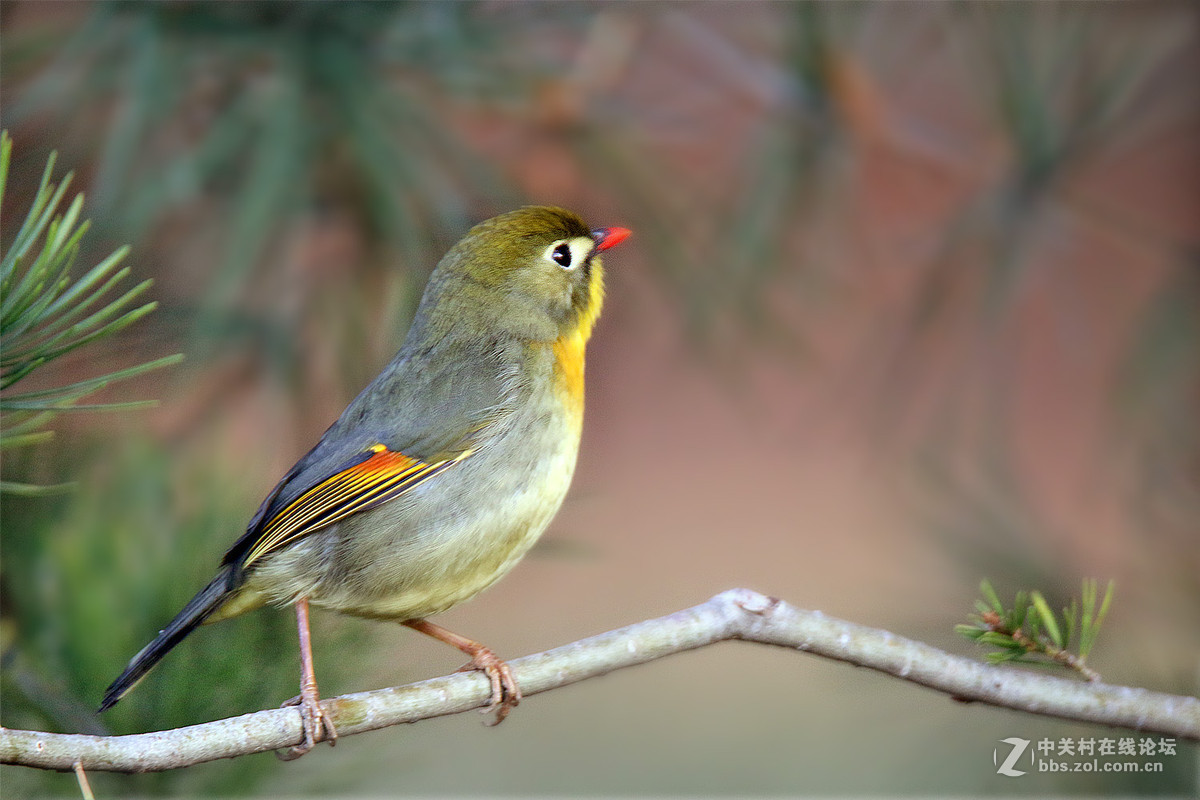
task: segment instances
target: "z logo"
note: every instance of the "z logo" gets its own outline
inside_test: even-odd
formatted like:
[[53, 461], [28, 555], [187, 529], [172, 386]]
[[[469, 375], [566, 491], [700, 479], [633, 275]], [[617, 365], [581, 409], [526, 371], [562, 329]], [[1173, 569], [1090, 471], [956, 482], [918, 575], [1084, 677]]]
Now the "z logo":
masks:
[[[1014, 766], [1025, 752], [1030, 744], [1029, 740], [1013, 737], [1001, 740], [1002, 743], [1009, 744], [1012, 748], [1005, 760], [997, 766], [997, 773], [1003, 775], [1011, 777], [1018, 777], [1026, 774], [1024, 770], [1015, 769]], [[995, 765], [999, 758], [998, 748], [993, 751], [993, 761]]]

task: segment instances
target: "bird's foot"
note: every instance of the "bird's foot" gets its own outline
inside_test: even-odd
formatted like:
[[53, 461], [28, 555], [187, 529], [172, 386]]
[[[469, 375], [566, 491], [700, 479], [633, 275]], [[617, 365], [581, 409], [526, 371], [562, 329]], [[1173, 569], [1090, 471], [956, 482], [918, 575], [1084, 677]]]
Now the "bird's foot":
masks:
[[471, 657], [471, 661], [457, 671], [481, 671], [488, 677], [491, 687], [491, 701], [484, 713], [495, 712], [495, 717], [488, 724], [492, 726], [500, 724], [518, 704], [522, 696], [510, 666], [495, 655], [491, 649], [471, 639], [448, 630], [427, 620], [418, 618], [404, 621], [403, 625], [450, 645]]
[[480, 646], [471, 653], [473, 659], [457, 671], [461, 672], [477, 670], [483, 672], [491, 683], [491, 703], [481, 711], [486, 714], [495, 713], [495, 717], [486, 724], [494, 726], [502, 722], [519, 703], [522, 697], [520, 689], [509, 665], [498, 657], [487, 647]]
[[281, 707], [300, 706], [304, 738], [301, 743], [286, 750], [277, 752], [278, 759], [285, 761], [296, 760], [312, 749], [315, 744], [321, 741], [328, 741], [332, 747], [336, 744], [337, 732], [332, 720], [322, 711], [318, 695], [314, 692], [305, 692], [283, 703]]

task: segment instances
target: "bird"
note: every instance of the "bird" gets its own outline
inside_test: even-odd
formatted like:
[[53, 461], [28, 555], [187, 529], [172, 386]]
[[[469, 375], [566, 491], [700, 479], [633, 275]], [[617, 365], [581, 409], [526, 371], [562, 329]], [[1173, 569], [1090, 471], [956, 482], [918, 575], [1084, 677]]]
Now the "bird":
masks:
[[99, 711], [110, 709], [172, 649], [198, 626], [227, 619], [267, 605], [295, 607], [300, 647], [301, 694], [288, 703], [301, 706], [303, 739], [283, 756], [298, 757], [323, 740], [335, 743], [337, 731], [321, 706], [310, 649], [309, 606], [401, 624], [456, 647], [472, 659], [461, 669], [482, 671], [489, 679], [494, 723], [502, 721], [522, 697], [510, 667], [485, 646], [426, 619], [475, 596], [506, 574], [537, 541], [561, 506], [575, 469], [583, 422], [585, 349], [604, 302], [603, 254], [632, 233], [623, 227], [589, 228], [578, 214], [553, 206], [526, 206], [479, 223], [445, 254], [432, 272], [400, 350], [266, 496], [241, 537], [227, 550], [214, 576], [130, 663], [104, 693]]

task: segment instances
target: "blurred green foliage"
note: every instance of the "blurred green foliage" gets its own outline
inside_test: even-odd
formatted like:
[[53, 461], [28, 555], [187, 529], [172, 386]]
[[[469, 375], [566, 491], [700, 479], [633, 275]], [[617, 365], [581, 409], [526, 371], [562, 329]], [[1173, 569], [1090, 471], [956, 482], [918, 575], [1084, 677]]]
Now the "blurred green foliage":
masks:
[[[1049, 3], [963, 6], [957, 13], [963, 18], [955, 29], [965, 43], [962, 54], [989, 118], [1006, 142], [1006, 165], [995, 182], [948, 227], [943, 257], [981, 237], [987, 242], [978, 265], [984, 274], [979, 302], [985, 331], [1014, 310], [1022, 275], [1027, 270], [1054, 271], [1054, 261], [1036, 258], [1064, 227], [1068, 213], [1091, 215], [1088, 195], [1072, 191], [1070, 181], [1086, 170], [1102, 168], [1104, 161], [1136, 147], [1177, 120], [1178, 105], [1170, 99], [1144, 106], [1162, 72], [1188, 43], [1186, 34], [1167, 26], [1140, 28], [1132, 24], [1125, 35], [1112, 35], [1112, 21], [1080, 5]], [[929, 276], [922, 318], [930, 317], [929, 301], [948, 294], [944, 285], [961, 262], [951, 259]], [[1137, 230], [1130, 226], [1124, 233], [1136, 236]]]
[[[105, 469], [94, 471], [75, 493], [51, 498], [4, 497], [4, 724], [28, 729], [96, 733], [126, 733], [189, 725], [278, 705], [296, 692], [299, 672], [294, 616], [287, 610], [264, 610], [193, 634], [138, 686], [134, 694], [100, 718], [94, 712], [104, 689], [122, 665], [208, 580], [224, 549], [257, 500], [231, 478], [212, 469], [181, 464], [167, 448], [142, 436], [98, 437], [72, 443], [81, 462], [101, 458]], [[243, 794], [276, 766], [273, 758], [229, 760], [202, 770], [142, 776], [92, 776], [100, 796], [127, 796], [149, 792]], [[345, 676], [355, 673], [350, 661], [329, 656], [354, 643], [353, 625], [318, 631], [317, 672], [328, 685], [347, 687]], [[73, 778], [10, 768], [4, 778], [7, 791], [24, 785], [30, 794], [70, 785]]]
[[[442, 116], [468, 104], [487, 103], [499, 108], [549, 69], [531, 50], [514, 50], [514, 39], [530, 40], [547, 21], [571, 15], [569, 8], [488, 13], [473, 3], [117, 3], [95, 3], [70, 42], [44, 41], [52, 49], [20, 48], [5, 61], [7, 73], [30, 76], [6, 115], [16, 122], [47, 119], [84, 133], [67, 121], [96, 120], [78, 149], [95, 152], [95, 196], [99, 215], [123, 236], [137, 238], [177, 217], [214, 229], [217, 248], [198, 288], [198, 335], [219, 335], [228, 328], [221, 317], [246, 290], [290, 225], [346, 207], [365, 239], [391, 248], [404, 268], [423, 274], [474, 217], [518, 202], [515, 189], [459, 127], [446, 125]], [[221, 210], [210, 217], [203, 212], [214, 201]]]

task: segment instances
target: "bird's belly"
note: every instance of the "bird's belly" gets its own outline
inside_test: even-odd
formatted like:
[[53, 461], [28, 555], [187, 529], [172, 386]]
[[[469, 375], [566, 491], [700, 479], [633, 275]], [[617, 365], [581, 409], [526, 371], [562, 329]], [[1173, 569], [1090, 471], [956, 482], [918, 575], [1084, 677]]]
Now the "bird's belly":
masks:
[[454, 480], [431, 480], [396, 500], [310, 535], [262, 565], [250, 581], [274, 603], [287, 603], [306, 596], [313, 605], [364, 617], [406, 620], [435, 614], [473, 597], [507, 573], [534, 544], [558, 510], [571, 482], [578, 446], [578, 440], [557, 443], [532, 463], [514, 464], [504, 447], [465, 460], [440, 475]]

